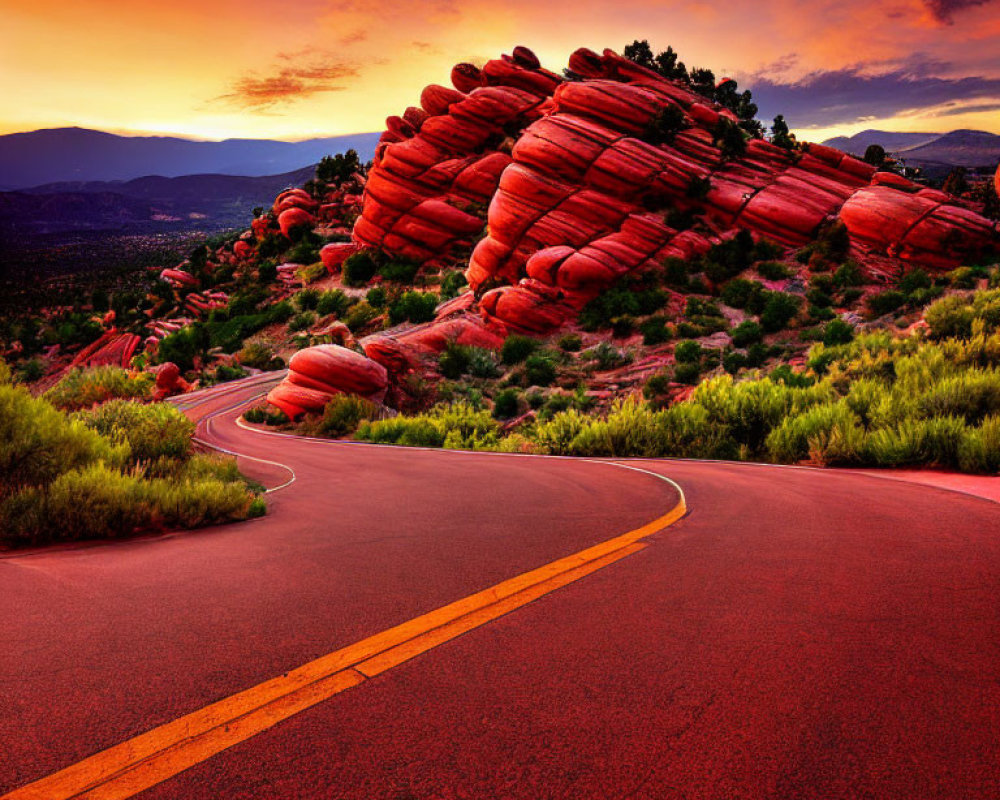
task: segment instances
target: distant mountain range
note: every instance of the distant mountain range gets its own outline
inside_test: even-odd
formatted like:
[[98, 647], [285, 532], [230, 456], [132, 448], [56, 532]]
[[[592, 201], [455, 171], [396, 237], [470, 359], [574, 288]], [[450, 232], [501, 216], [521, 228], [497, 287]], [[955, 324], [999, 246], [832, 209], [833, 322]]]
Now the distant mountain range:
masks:
[[175, 137], [129, 137], [81, 128], [59, 128], [0, 136], [0, 190], [10, 191], [58, 182], [127, 181], [149, 175], [169, 177], [200, 175], [272, 176], [315, 164], [324, 156], [355, 149], [363, 161], [372, 158], [380, 133], [367, 133], [290, 142], [269, 140], [231, 139], [220, 141], [196, 141]]
[[867, 130], [850, 137], [836, 137], [822, 143], [861, 157], [870, 144], [880, 144], [890, 153], [903, 159], [908, 166], [915, 166], [940, 170], [956, 166], [973, 167], [995, 167], [1000, 160], [1000, 135], [983, 131], [962, 129], [946, 133], [907, 133]]
[[275, 196], [286, 188], [300, 186], [314, 175], [314, 166], [277, 175], [253, 177], [214, 174], [190, 175], [170, 178], [157, 176], [143, 177], [124, 182], [68, 182], [47, 184], [16, 192], [0, 192], [0, 234], [24, 236], [86, 230], [151, 230], [159, 228], [192, 226], [217, 229], [224, 227], [246, 225], [255, 206], [270, 206]]

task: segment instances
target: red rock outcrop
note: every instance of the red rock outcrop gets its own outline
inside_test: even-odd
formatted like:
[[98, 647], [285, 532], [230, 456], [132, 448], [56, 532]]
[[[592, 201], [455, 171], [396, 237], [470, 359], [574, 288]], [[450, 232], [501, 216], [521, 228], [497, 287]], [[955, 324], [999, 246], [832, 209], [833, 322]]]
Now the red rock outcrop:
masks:
[[511, 161], [509, 150], [520, 130], [544, 113], [546, 102], [562, 78], [541, 68], [533, 54], [525, 48], [517, 48], [513, 57], [488, 62], [482, 70], [468, 64], [457, 65], [451, 73], [455, 89], [431, 85], [421, 93], [421, 108], [411, 107], [400, 117], [389, 117], [365, 186], [363, 211], [354, 228], [354, 238], [360, 245], [376, 247], [421, 264], [442, 257], [456, 244], [469, 244], [485, 225], [476, 210], [491, 201], [501, 174]]
[[[429, 85], [421, 95], [420, 105], [388, 120], [364, 189], [362, 212], [352, 229], [355, 246], [379, 248], [391, 256], [433, 265], [458, 245], [469, 244], [484, 228], [479, 209], [488, 202], [486, 236], [475, 245], [465, 277], [481, 298], [443, 307], [434, 323], [362, 339], [368, 359], [319, 360], [312, 378], [323, 381], [323, 389], [291, 376], [271, 394], [294, 411], [321, 407], [318, 393], [349, 391], [354, 369], [362, 376], [375, 361], [396, 377], [423, 366], [451, 340], [496, 348], [508, 330], [547, 335], [573, 318], [582, 306], [625, 275], [656, 267], [669, 257], [693, 259], [741, 228], [788, 246], [804, 246], [835, 218], [844, 221], [856, 252], [946, 269], [998, 239], [997, 227], [954, 199], [820, 144], [789, 152], [762, 139], [750, 139], [740, 157], [723, 154], [718, 132], [738, 120], [730, 110], [610, 51], [577, 50], [569, 59], [570, 81], [541, 68], [532, 51], [520, 47], [480, 69], [465, 63], [452, 69], [453, 88]], [[683, 119], [682, 129], [663, 144], [647, 135], [668, 108]], [[667, 224], [664, 209], [694, 212], [705, 222], [699, 232], [678, 230]], [[322, 257], [329, 270], [336, 270], [347, 247], [329, 245]], [[283, 214], [312, 212], [294, 204]]]
[[172, 362], [166, 362], [155, 369], [155, 382], [153, 396], [153, 400], [161, 400], [169, 396], [190, 390], [191, 386], [182, 376], [179, 367]]
[[351, 255], [358, 250], [358, 246], [351, 242], [337, 242], [326, 244], [320, 251], [320, 257], [322, 262], [329, 273], [334, 273], [339, 271], [344, 261]]
[[335, 394], [346, 393], [355, 394], [379, 401], [383, 400], [388, 384], [388, 374], [382, 365], [350, 349], [333, 344], [315, 346], [296, 352], [289, 361], [289, 370], [286, 379], [268, 394], [267, 401], [283, 410], [291, 418], [299, 416], [306, 411], [320, 411]]
[[160, 271], [160, 278], [168, 283], [175, 288], [183, 288], [196, 286], [200, 283], [196, 277], [187, 271], [176, 268], [170, 268]]
[[139, 336], [112, 328], [77, 354], [69, 365], [68, 369], [76, 367], [111, 366], [129, 367], [132, 358], [141, 341]]

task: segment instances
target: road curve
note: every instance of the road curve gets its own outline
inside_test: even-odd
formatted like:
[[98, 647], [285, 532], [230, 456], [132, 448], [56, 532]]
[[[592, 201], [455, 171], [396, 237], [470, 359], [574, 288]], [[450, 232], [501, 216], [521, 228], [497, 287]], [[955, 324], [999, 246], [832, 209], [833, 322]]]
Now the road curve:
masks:
[[[1000, 509], [984, 499], [857, 474], [716, 463], [646, 461], [626, 464], [666, 475], [682, 485], [690, 513], [630, 556], [282, 722], [140, 794], [145, 798], [986, 798], [998, 795], [1000, 778]], [[406, 450], [278, 437], [237, 427], [238, 404], [266, 390], [265, 375], [181, 400], [206, 442], [249, 456], [240, 466], [274, 490], [267, 518], [206, 531], [10, 555], [0, 560], [0, 794], [379, 631], [644, 524], [677, 503], [676, 490], [647, 474], [579, 460]]]

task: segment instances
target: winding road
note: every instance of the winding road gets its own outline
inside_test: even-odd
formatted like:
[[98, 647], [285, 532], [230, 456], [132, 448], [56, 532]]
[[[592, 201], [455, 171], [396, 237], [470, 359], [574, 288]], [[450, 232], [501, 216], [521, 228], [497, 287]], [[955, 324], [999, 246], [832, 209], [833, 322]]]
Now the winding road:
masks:
[[391, 448], [288, 437], [239, 425], [239, 410], [281, 376], [263, 375], [184, 397], [177, 402], [197, 422], [201, 440], [240, 455], [241, 469], [270, 487], [268, 516], [247, 523], [126, 541], [10, 553], [0, 557], [0, 798], [321, 799], [525, 798], [718, 798], [994, 798], [1000, 795], [1000, 505], [981, 498], [857, 473], [690, 461], [597, 461]]

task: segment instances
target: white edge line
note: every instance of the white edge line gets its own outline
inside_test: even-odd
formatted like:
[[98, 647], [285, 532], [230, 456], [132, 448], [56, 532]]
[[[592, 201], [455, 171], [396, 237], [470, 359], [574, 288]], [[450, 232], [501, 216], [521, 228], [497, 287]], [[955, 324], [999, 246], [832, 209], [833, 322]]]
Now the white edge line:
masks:
[[[291, 466], [227, 449], [194, 435], [193, 441], [228, 455], [274, 466], [287, 470], [291, 475], [290, 479], [281, 485], [265, 489], [264, 493], [269, 494], [288, 487], [297, 480], [297, 474]], [[205, 425], [206, 429], [210, 428], [211, 421], [217, 416], [231, 411], [262, 396], [262, 393], [208, 415], [201, 420]]]

